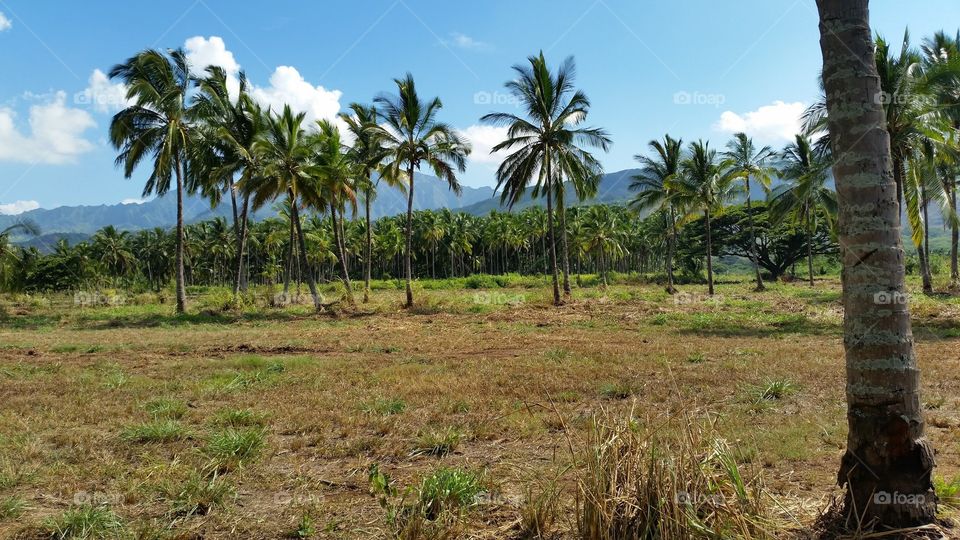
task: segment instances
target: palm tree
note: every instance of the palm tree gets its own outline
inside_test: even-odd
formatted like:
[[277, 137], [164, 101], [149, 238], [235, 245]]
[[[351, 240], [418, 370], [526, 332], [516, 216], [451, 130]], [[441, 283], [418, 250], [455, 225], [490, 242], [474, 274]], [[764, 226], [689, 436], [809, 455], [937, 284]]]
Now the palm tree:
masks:
[[719, 160], [716, 151], [709, 148], [709, 143], [701, 140], [690, 144], [688, 155], [681, 163], [681, 173], [673, 182], [669, 182], [669, 189], [674, 191], [673, 197], [677, 206], [688, 212], [686, 219], [692, 219], [701, 212], [705, 221], [706, 245], [706, 258], [708, 278], [708, 291], [711, 296], [715, 293], [713, 278], [711, 220], [718, 212], [722, 211], [724, 204], [735, 198], [740, 189], [737, 183], [738, 177], [730, 168], [731, 164], [730, 160]]
[[100, 262], [111, 276], [121, 278], [127, 276], [136, 269], [136, 260], [130, 248], [130, 234], [126, 231], [119, 231], [112, 225], [108, 225], [95, 233], [92, 240], [92, 246]]
[[397, 178], [379, 176], [375, 183], [373, 176], [375, 172], [379, 173], [381, 164], [387, 156], [387, 151], [382, 144], [376, 128], [379, 116], [375, 107], [354, 103], [349, 106], [353, 114], [344, 113], [339, 116], [345, 121], [354, 141], [349, 153], [354, 162], [363, 169], [357, 179], [358, 188], [363, 194], [365, 217], [364, 292], [363, 303], [369, 302], [370, 285], [372, 268], [373, 247], [371, 216], [371, 205], [376, 196], [379, 180], [384, 179], [392, 186], [396, 187], [402, 185]]
[[253, 194], [253, 208], [258, 208], [284, 194], [290, 206], [291, 222], [299, 249], [299, 261], [306, 275], [315, 308], [319, 311], [322, 307], [313, 272], [309, 270], [305, 240], [299, 210], [304, 201], [320, 200], [317, 181], [309, 174], [312, 163], [312, 149], [307, 143], [303, 127], [304, 113], [294, 114], [288, 105], [280, 115], [269, 115], [264, 133], [253, 143], [253, 151], [258, 154], [263, 166], [261, 174], [253, 178], [250, 189]]
[[356, 208], [356, 195], [354, 189], [354, 181], [359, 171], [358, 165], [348, 156], [342, 143], [339, 129], [329, 120], [317, 121], [318, 131], [308, 137], [308, 143], [313, 153], [314, 164], [309, 173], [319, 181], [318, 189], [309, 192], [310, 198], [305, 194], [305, 201], [321, 210], [325, 207], [330, 210], [331, 225], [340, 265], [341, 276], [348, 304], [355, 304], [346, 257], [345, 240], [341, 217], [349, 203], [355, 214]]
[[28, 220], [22, 220], [0, 230], [0, 289], [11, 289], [14, 281], [15, 268], [21, 265], [22, 259], [22, 250], [11, 242], [11, 236], [16, 233], [20, 233], [30, 236], [35, 236], [39, 235], [40, 231], [36, 224]]
[[813, 258], [813, 236], [817, 228], [817, 218], [822, 215], [827, 221], [830, 229], [834, 230], [837, 211], [836, 193], [826, 186], [830, 164], [826, 156], [817, 153], [810, 138], [803, 134], [796, 134], [794, 143], [789, 144], [780, 154], [781, 165], [780, 176], [787, 182], [776, 188], [770, 198], [770, 210], [775, 220], [789, 219], [802, 225], [807, 234], [807, 250], [809, 285], [814, 287]]
[[[607, 151], [612, 142], [603, 129], [579, 127], [588, 114], [590, 103], [585, 94], [574, 90], [573, 83], [575, 69], [572, 57], [565, 60], [555, 74], [551, 73], [542, 52], [537, 56], [528, 57], [529, 66], [517, 65], [512, 68], [518, 77], [504, 85], [515, 96], [525, 111], [526, 119], [510, 113], [491, 113], [482, 117], [481, 121], [508, 127], [508, 138], [494, 147], [491, 152], [513, 151], [497, 169], [497, 190], [501, 190], [501, 201], [511, 207], [524, 195], [529, 184], [533, 184], [532, 197], [546, 197], [548, 219], [550, 263], [553, 281], [554, 305], [561, 305], [556, 248], [556, 230], [554, 224], [554, 197], [563, 197], [563, 178], [569, 180], [577, 191], [577, 196], [586, 196], [595, 191], [597, 182], [603, 170], [598, 160], [580, 146], [592, 146]], [[557, 207], [563, 209], [563, 202], [558, 200]]]
[[187, 162], [193, 139], [193, 130], [188, 117], [186, 101], [191, 82], [185, 51], [178, 49], [165, 54], [155, 50], [146, 50], [111, 69], [109, 77], [120, 79], [127, 88], [127, 99], [135, 103], [116, 114], [112, 119], [109, 132], [110, 141], [119, 152], [115, 164], [123, 167], [125, 177], [129, 179], [139, 164], [148, 157], [153, 157], [153, 168], [143, 190], [143, 196], [154, 194], [162, 196], [170, 190], [172, 176], [176, 179], [177, 214], [176, 235], [176, 312], [183, 313], [186, 308], [184, 265], [184, 248], [183, 195], [185, 190], [192, 191], [194, 186], [188, 185]]
[[731, 162], [730, 167], [733, 174], [744, 181], [746, 196], [746, 211], [751, 242], [750, 251], [750, 258], [755, 270], [756, 290], [762, 292], [765, 288], [761, 274], [756, 251], [756, 236], [751, 201], [750, 184], [751, 178], [763, 188], [765, 192], [769, 192], [771, 180], [774, 170], [768, 163], [775, 154], [773, 150], [768, 146], [757, 149], [751, 139], [743, 132], [734, 135], [733, 139], [727, 144], [727, 151], [722, 155]]
[[[204, 143], [195, 145], [197, 156], [194, 171], [204, 189], [204, 194], [211, 199], [211, 206], [219, 204], [222, 193], [227, 191], [230, 195], [236, 241], [235, 257], [234, 296], [245, 286], [244, 258], [249, 212], [250, 192], [245, 189], [253, 177], [260, 173], [261, 167], [259, 157], [253, 150], [253, 145], [264, 128], [266, 117], [260, 106], [248, 95], [246, 78], [242, 73], [239, 79], [239, 94], [235, 99], [229, 95], [227, 74], [221, 67], [209, 66], [205, 77], [197, 79], [198, 92], [194, 98], [191, 115], [198, 123], [200, 136]], [[236, 195], [238, 191], [243, 193], [242, 207], [238, 214]]]
[[665, 135], [662, 141], [650, 140], [647, 146], [653, 151], [653, 156], [635, 155], [634, 157], [642, 166], [640, 173], [632, 178], [629, 190], [638, 192], [630, 204], [640, 211], [651, 210], [662, 212], [665, 222], [667, 245], [665, 260], [667, 279], [667, 291], [670, 295], [675, 293], [673, 269], [673, 259], [676, 247], [678, 213], [673, 196], [673, 184], [680, 172], [682, 156], [682, 140]]
[[597, 253], [598, 259], [599, 273], [604, 286], [608, 286], [608, 272], [612, 261], [619, 260], [627, 253], [622, 242], [622, 231], [617, 214], [611, 211], [611, 207], [604, 205], [595, 205], [588, 208], [585, 213], [582, 226], [583, 242], [583, 250], [588, 253]]
[[404, 172], [408, 183], [407, 196], [406, 247], [404, 254], [404, 268], [406, 283], [406, 308], [413, 308], [412, 274], [413, 205], [414, 201], [414, 174], [425, 164], [459, 196], [461, 189], [456, 173], [466, 171], [466, 158], [471, 150], [470, 145], [460, 137], [452, 127], [437, 120], [437, 115], [442, 108], [442, 103], [439, 98], [423, 100], [418, 95], [412, 75], [408, 73], [403, 79], [394, 79], [398, 89], [398, 95], [379, 95], [374, 102], [381, 107], [384, 125], [371, 126], [371, 132], [381, 140], [389, 155], [383, 168], [385, 176], [399, 179]]
[[[936, 521], [937, 501], [931, 480], [934, 450], [925, 438], [919, 372], [914, 354], [909, 311], [905, 301], [903, 253], [891, 148], [891, 135], [884, 128], [884, 110], [878, 98], [884, 90], [874, 62], [867, 1], [818, 0], [824, 82], [840, 214], [839, 237], [843, 265], [844, 341], [846, 354], [848, 417], [848, 444], [837, 479], [846, 489], [846, 511], [860, 520], [893, 529]], [[875, 504], [875, 493], [897, 494], [888, 504]], [[888, 305], [878, 306], [878, 301], [895, 300]]]

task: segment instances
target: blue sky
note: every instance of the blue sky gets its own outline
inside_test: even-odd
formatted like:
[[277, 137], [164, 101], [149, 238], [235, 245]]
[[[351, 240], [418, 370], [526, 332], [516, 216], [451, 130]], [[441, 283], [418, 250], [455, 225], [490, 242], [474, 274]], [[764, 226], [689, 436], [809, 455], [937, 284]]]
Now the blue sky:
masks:
[[[392, 90], [392, 79], [410, 70], [423, 94], [440, 96], [445, 106], [441, 118], [460, 129], [476, 147], [463, 183], [470, 186], [492, 185], [496, 159], [487, 152], [502, 134], [478, 121], [486, 112], [515, 108], [501, 86], [511, 75], [510, 66], [543, 49], [553, 65], [573, 54], [578, 66], [577, 83], [594, 103], [588, 123], [606, 128], [615, 140], [612, 151], [600, 157], [609, 172], [631, 167], [633, 155], [644, 150], [646, 141], [667, 132], [688, 140], [702, 137], [722, 146], [732, 131], [745, 130], [762, 142], [780, 147], [795, 128], [797, 112], [816, 99], [820, 57], [815, 0], [684, 0], [668, 2], [613, 0], [552, 0], [465, 2], [422, 0], [367, 0], [347, 2], [172, 0], [164, 2], [91, 2], [0, 0], [0, 152], [0, 214], [41, 206], [109, 204], [140, 198], [145, 171], [126, 181], [113, 165], [114, 152], [105, 139], [111, 115], [122, 103], [121, 90], [103, 76], [116, 63], [147, 47], [186, 47], [196, 61], [245, 70], [262, 102], [273, 104], [290, 101], [314, 118], [333, 115], [354, 101], [369, 102], [377, 92]], [[873, 29], [896, 41], [908, 25], [915, 42], [941, 28], [954, 33], [960, 21], [960, 3], [955, 0], [874, 0], [871, 4]]]

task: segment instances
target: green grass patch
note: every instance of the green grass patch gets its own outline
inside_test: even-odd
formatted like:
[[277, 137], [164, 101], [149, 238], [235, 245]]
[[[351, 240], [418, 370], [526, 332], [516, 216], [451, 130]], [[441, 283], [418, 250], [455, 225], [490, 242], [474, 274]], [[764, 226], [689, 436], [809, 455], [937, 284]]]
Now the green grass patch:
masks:
[[160, 443], [171, 442], [185, 439], [189, 437], [189, 433], [181, 423], [175, 420], [167, 419], [161, 419], [149, 422], [131, 426], [123, 430], [121, 434], [122, 439], [129, 442], [146, 443]]
[[82, 506], [77, 508], [70, 509], [58, 516], [48, 519], [45, 527], [49, 537], [58, 540], [82, 540], [121, 537], [124, 529], [122, 521], [110, 508], [102, 506]]

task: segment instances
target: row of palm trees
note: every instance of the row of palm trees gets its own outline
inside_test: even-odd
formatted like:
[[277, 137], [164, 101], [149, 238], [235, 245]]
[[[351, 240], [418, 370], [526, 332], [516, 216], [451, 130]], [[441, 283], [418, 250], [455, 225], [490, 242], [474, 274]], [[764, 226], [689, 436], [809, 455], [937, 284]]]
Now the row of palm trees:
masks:
[[[403, 262], [405, 215], [374, 219], [369, 230], [364, 219], [337, 220], [342, 230], [335, 231], [330, 215], [312, 211], [302, 217], [308, 267], [290, 252], [298, 246], [289, 236], [292, 214], [286, 202], [275, 204], [276, 217], [249, 222], [242, 264], [250, 284], [272, 286], [282, 284], [285, 292], [306, 282], [309, 271], [318, 284], [366, 275], [369, 268], [374, 279], [391, 279], [403, 277]], [[483, 217], [443, 209], [414, 211], [412, 259], [416, 275], [434, 278], [466, 277], [476, 274], [550, 275], [545, 208], [534, 206], [515, 212], [495, 211]], [[162, 290], [174, 275], [175, 232], [160, 228], [131, 232], [108, 226], [98, 231], [89, 240], [72, 246], [61, 240], [47, 255], [30, 248], [17, 253], [17, 272], [11, 272], [11, 280], [0, 283], [2, 290], [33, 289], [45, 290], [107, 288]], [[573, 274], [596, 274], [601, 282], [607, 282], [609, 272], [655, 272], [662, 268], [662, 240], [656, 217], [642, 218], [635, 212], [621, 205], [574, 206], [566, 209]], [[236, 284], [236, 237], [226, 217], [185, 225], [184, 273], [186, 285], [232, 286]], [[344, 258], [338, 256], [342, 242]], [[70, 281], [58, 281], [65, 275]]]
[[[145, 159], [151, 159], [151, 170], [143, 195], [163, 195], [173, 189], [177, 198], [174, 270], [178, 313], [186, 306], [184, 255], [183, 193], [200, 191], [216, 206], [227, 194], [233, 211], [234, 255], [236, 262], [234, 292], [238, 293], [247, 280], [244, 264], [250, 212], [279, 199], [285, 201], [290, 214], [288, 259], [309, 269], [307, 244], [300, 212], [308, 208], [328, 215], [348, 302], [354, 303], [346, 259], [344, 217], [357, 211], [358, 198], [364, 202], [367, 237], [364, 300], [368, 300], [373, 248], [369, 207], [381, 182], [405, 191], [408, 201], [404, 231], [403, 267], [406, 284], [406, 307], [413, 306], [412, 276], [413, 208], [416, 173], [425, 168], [446, 182], [455, 193], [461, 190], [456, 174], [464, 172], [471, 146], [449, 125], [437, 119], [443, 105], [439, 98], [421, 99], [411, 75], [395, 80], [398, 93], [377, 95], [372, 106], [354, 104], [341, 116], [353, 141], [347, 146], [336, 124], [326, 119], [305, 126], [305, 115], [284, 107], [282, 111], [263, 110], [247, 92], [246, 78], [240, 75], [239, 96], [230, 96], [227, 72], [209, 65], [200, 76], [193, 74], [183, 51], [144, 51], [112, 69], [110, 75], [126, 85], [131, 105], [114, 116], [109, 137], [119, 152], [116, 160], [128, 179]], [[568, 182], [582, 199], [593, 193], [602, 170], [597, 159], [579, 147], [583, 143], [607, 150], [611, 141], [601, 129], [579, 127], [590, 107], [586, 96], [573, 88], [574, 66], [570, 58], [553, 74], [542, 54], [529, 58], [529, 66], [514, 66], [518, 79], [506, 84], [526, 108], [526, 117], [492, 112], [483, 119], [494, 124], [509, 124], [508, 138], [493, 150], [512, 152], [496, 173], [504, 200], [513, 205], [531, 184], [535, 196], [545, 195], [555, 302], [560, 303], [553, 217], [554, 200], [561, 211], [565, 187]], [[564, 291], [569, 295], [569, 262], [566, 227], [562, 225]], [[321, 307], [312, 272], [304, 272], [317, 309]]]

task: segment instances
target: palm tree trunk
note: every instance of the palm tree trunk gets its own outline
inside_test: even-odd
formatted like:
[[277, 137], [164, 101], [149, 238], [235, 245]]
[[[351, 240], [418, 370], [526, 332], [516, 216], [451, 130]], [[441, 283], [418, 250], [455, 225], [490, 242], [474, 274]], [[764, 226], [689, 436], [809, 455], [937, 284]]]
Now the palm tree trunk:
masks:
[[234, 296], [238, 295], [242, 285], [245, 280], [244, 263], [244, 251], [247, 232], [249, 200], [249, 193], [244, 198], [243, 208], [240, 217], [240, 227], [237, 239], [237, 262], [236, 267], [237, 271], [234, 283]]
[[569, 298], [571, 295], [571, 289], [569, 276], [570, 274], [570, 268], [566, 221], [565, 201], [559, 199], [558, 206], [558, 214], [560, 219], [561, 237], [562, 262], [563, 280], [563, 291], [564, 297]]
[[929, 247], [929, 219], [928, 212], [929, 202], [925, 185], [921, 184], [921, 200], [923, 216], [923, 229], [924, 239], [923, 250], [925, 263], [924, 268], [923, 283], [924, 293], [929, 294], [933, 294], [932, 278], [931, 261]]
[[[367, 189], [365, 195], [365, 210], [366, 232], [365, 266], [364, 279], [364, 292], [363, 303], [368, 303], [369, 301], [372, 266], [372, 241], [371, 218], [371, 201], [372, 189]], [[369, 173], [368, 175], [368, 185], [371, 180]]]
[[812, 246], [814, 229], [813, 228], [811, 212], [809, 205], [805, 209], [806, 218], [807, 240], [807, 252], [808, 266], [809, 284], [812, 288], [814, 285], [813, 258]]
[[411, 163], [408, 168], [408, 177], [409, 181], [408, 200], [406, 220], [404, 263], [404, 267], [406, 287], [406, 300], [405, 307], [409, 309], [413, 307], [414, 303], [412, 288], [412, 263], [411, 259], [413, 228], [414, 181], [414, 165]]
[[667, 290], [668, 294], [674, 294], [676, 291], [673, 270], [673, 261], [676, 238], [676, 221], [672, 204], [668, 211], [669, 221], [667, 231], [667, 251], [665, 261], [667, 280]]
[[706, 245], [707, 255], [708, 289], [709, 295], [714, 295], [714, 283], [713, 279], [712, 256], [711, 218], [709, 210], [704, 212], [705, 218]]
[[[293, 272], [293, 262], [295, 250], [295, 228], [293, 212], [291, 208], [291, 212], [289, 218], [289, 232], [284, 279], [284, 294], [285, 299], [289, 293], [289, 287]], [[292, 208], [293, 205], [292, 198], [290, 203]]]
[[346, 262], [344, 241], [342, 233], [338, 224], [337, 212], [335, 204], [330, 203], [331, 223], [333, 230], [334, 238], [337, 248], [342, 282], [344, 286], [347, 300], [350, 305], [354, 305], [355, 303], [352, 291], [352, 287]]
[[185, 238], [183, 208], [183, 192], [184, 188], [183, 169], [182, 162], [178, 159], [175, 168], [177, 187], [177, 212], [176, 235], [175, 276], [176, 284], [176, 313], [180, 314], [185, 312], [186, 308], [185, 280], [184, 261]]
[[[958, 245], [960, 245], [960, 227], [955, 219], [951, 225], [951, 286], [955, 288], [960, 284], [960, 265], [958, 265]], [[950, 183], [949, 204], [953, 214], [957, 213], [957, 187], [956, 178]]]
[[931, 479], [934, 462], [933, 446], [924, 438], [924, 421], [920, 395], [920, 375], [914, 353], [909, 310], [905, 300], [904, 273], [899, 206], [884, 112], [878, 98], [881, 90], [874, 57], [874, 43], [868, 16], [868, 0], [817, 0], [820, 17], [820, 42], [823, 55], [823, 75], [834, 156], [841, 156], [833, 165], [839, 204], [839, 243], [841, 247], [848, 414], [848, 441], [838, 475], [839, 484], [846, 487], [845, 503], [848, 516], [856, 511], [858, 519], [887, 529], [935, 522], [937, 503]]
[[[552, 278], [554, 305], [558, 306], [561, 305], [560, 287], [558, 276], [558, 268], [556, 250], [556, 238], [554, 225], [552, 192], [552, 186], [548, 185], [546, 190], [548, 220], [549, 248], [549, 254]], [[547, 168], [546, 175], [548, 184], [550, 183], [550, 169], [549, 158], [547, 158]]]
[[765, 290], [765, 287], [762, 278], [756, 248], [756, 239], [754, 219], [752, 212], [752, 202], [750, 192], [750, 182], [748, 176], [745, 182], [747, 192], [746, 205], [746, 209], [748, 217], [748, 224], [750, 231], [750, 251], [751, 261], [754, 267], [756, 282], [757, 284], [755, 290], [759, 292]]
[[294, 225], [299, 246], [299, 260], [305, 270], [309, 289], [314, 303], [315, 309], [321, 311], [321, 302], [313, 273], [310, 269], [307, 260], [307, 255], [305, 239], [302, 229], [297, 203], [292, 192], [290, 192], [291, 208], [291, 218]]

